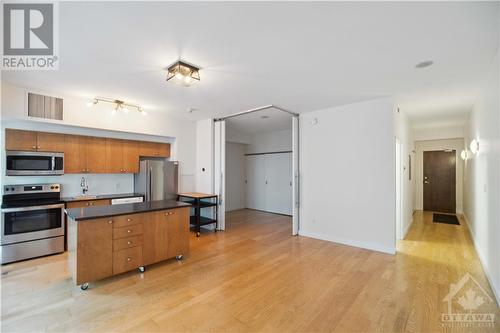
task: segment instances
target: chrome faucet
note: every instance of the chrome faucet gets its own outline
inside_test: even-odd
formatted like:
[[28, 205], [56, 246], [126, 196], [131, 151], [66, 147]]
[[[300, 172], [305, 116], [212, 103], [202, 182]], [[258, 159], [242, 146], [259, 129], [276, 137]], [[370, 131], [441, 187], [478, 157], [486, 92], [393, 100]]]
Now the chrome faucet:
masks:
[[82, 194], [85, 195], [88, 190], [89, 190], [87, 181], [84, 176], [83, 178], [82, 176], [80, 185], [82, 189]]

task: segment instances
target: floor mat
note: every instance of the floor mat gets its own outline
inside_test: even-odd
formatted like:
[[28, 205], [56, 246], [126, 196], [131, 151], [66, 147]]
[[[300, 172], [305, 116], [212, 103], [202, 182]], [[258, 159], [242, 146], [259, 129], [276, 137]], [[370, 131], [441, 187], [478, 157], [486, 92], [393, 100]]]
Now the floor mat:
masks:
[[460, 225], [459, 221], [456, 215], [454, 215], [438, 214], [434, 213], [433, 216], [433, 222], [436, 223], [440, 223], [451, 224]]

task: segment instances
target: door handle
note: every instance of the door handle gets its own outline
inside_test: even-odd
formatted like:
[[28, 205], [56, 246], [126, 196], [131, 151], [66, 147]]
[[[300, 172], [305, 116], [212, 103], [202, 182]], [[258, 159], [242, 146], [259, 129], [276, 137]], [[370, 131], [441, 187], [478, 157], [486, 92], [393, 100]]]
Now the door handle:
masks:
[[428, 181], [424, 181], [424, 184], [430, 184], [430, 182]]

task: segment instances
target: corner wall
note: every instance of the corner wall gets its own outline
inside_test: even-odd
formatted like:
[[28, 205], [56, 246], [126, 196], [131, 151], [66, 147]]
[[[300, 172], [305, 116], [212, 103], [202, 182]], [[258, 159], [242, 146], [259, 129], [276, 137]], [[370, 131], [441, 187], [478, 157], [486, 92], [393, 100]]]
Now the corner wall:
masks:
[[300, 235], [312, 237], [388, 253], [395, 254], [395, 150], [394, 127], [394, 104], [391, 98], [381, 99], [326, 109], [300, 115], [300, 213]]
[[464, 184], [464, 212], [467, 219], [477, 252], [481, 260], [483, 267], [499, 302], [500, 298], [500, 176], [500, 104], [499, 83], [500, 69], [499, 50], [496, 55], [489, 68], [472, 110], [466, 130], [466, 142], [468, 146], [473, 138], [478, 139], [480, 143], [479, 152], [471, 157], [466, 163], [466, 178]]

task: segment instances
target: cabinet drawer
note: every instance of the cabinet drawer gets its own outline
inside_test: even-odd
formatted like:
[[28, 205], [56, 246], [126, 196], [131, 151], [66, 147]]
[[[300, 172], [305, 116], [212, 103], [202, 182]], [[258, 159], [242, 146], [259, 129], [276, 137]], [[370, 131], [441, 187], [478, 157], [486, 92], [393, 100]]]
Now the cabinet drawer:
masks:
[[138, 246], [118, 251], [113, 253], [113, 274], [117, 274], [135, 269], [142, 266], [142, 246]]
[[132, 236], [141, 235], [143, 234], [143, 225], [141, 224], [137, 224], [129, 226], [116, 228], [113, 229], [113, 239], [118, 239]]
[[133, 214], [129, 215], [125, 215], [113, 217], [114, 224], [113, 222], [114, 228], [118, 228], [132, 225], [142, 223], [143, 221], [143, 214]]
[[143, 237], [144, 236], [141, 235], [137, 236], [129, 237], [125, 238], [117, 239], [113, 241], [113, 251], [117, 251], [138, 246], [142, 246], [143, 241]]

